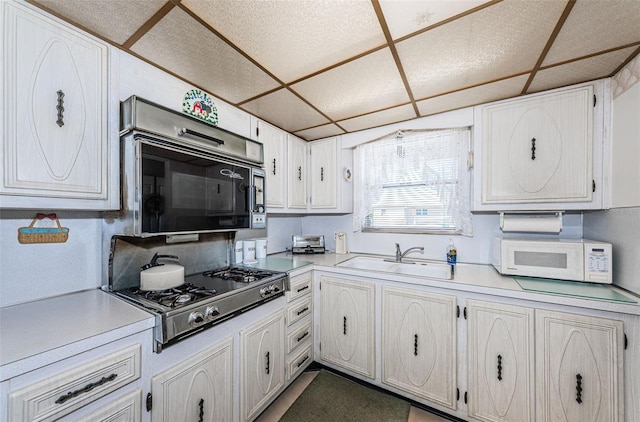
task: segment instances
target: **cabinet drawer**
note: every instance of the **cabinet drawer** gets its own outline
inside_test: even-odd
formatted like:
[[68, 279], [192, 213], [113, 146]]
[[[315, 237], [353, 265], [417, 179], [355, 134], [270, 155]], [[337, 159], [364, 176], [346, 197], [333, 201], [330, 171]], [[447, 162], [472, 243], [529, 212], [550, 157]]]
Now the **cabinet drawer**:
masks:
[[301, 345], [309, 341], [313, 337], [312, 332], [312, 326], [311, 321], [308, 321], [298, 329], [294, 331], [287, 336], [287, 353], [290, 353]]
[[311, 293], [312, 287], [312, 272], [307, 272], [307, 273], [294, 277], [290, 281], [290, 291], [286, 292], [287, 302], [293, 301], [300, 297]]
[[68, 414], [85, 405], [98, 399], [139, 378], [140, 374], [140, 358], [141, 350], [140, 345], [135, 345], [115, 353], [110, 354], [100, 358], [10, 393], [9, 398], [9, 420], [34, 421], [45, 421], [54, 420]]
[[287, 364], [287, 381], [291, 380], [291, 379], [296, 377], [305, 368], [313, 361], [312, 355], [312, 351], [311, 344], [305, 348], [298, 354], [288, 359]]
[[289, 326], [300, 320], [306, 316], [311, 314], [312, 305], [311, 304], [311, 297], [309, 297], [303, 300], [302, 300], [295, 304], [288, 307], [287, 312], [287, 326]]
[[141, 422], [141, 390], [138, 389], [130, 393], [103, 407], [91, 414], [77, 420], [77, 422]]

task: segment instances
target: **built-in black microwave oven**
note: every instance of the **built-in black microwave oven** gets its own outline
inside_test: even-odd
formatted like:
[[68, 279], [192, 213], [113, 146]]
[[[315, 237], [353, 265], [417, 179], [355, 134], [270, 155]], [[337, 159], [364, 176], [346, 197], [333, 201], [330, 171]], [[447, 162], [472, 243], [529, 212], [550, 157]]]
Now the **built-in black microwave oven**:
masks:
[[123, 234], [139, 236], [145, 236], [226, 231], [245, 229], [264, 229], [266, 224], [265, 197], [265, 174], [260, 165], [263, 158], [262, 145], [256, 142], [138, 98], [132, 97], [123, 103], [121, 120], [131, 127], [121, 133], [123, 210], [126, 214], [126, 227]]

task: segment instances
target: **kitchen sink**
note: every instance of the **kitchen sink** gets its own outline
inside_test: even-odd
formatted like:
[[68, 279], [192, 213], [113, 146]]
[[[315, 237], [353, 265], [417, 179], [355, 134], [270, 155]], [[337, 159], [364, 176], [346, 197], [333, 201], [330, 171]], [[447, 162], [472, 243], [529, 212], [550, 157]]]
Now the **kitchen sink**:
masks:
[[443, 279], [447, 280], [451, 279], [451, 269], [449, 265], [441, 263], [427, 262], [403, 263], [385, 261], [383, 258], [367, 257], [355, 257], [336, 265], [342, 267], [399, 274], [413, 276], [422, 277]]

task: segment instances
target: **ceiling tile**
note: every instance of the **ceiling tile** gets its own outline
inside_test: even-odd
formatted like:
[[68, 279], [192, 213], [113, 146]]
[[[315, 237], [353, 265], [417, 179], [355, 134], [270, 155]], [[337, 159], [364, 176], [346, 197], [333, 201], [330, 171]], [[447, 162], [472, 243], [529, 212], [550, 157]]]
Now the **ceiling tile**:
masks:
[[510, 1], [496, 4], [472, 14], [399, 43], [397, 49], [414, 96], [416, 100], [528, 71], [533, 68], [565, 6], [566, 1]]
[[181, 76], [195, 85], [228, 102], [236, 103], [277, 87], [279, 84], [247, 59], [190, 17], [187, 13], [179, 8], [174, 8], [137, 42], [130, 49], [136, 53]]
[[408, 102], [409, 98], [393, 58], [388, 48], [385, 48], [291, 86], [297, 92], [325, 114], [335, 120], [347, 118], [355, 115], [359, 115]]
[[349, 132], [357, 131], [373, 127], [399, 122], [416, 118], [415, 112], [411, 104], [401, 106], [392, 108], [345, 120], [339, 121], [338, 124]]
[[421, 115], [425, 116], [461, 108], [467, 107], [520, 95], [528, 79], [529, 74], [519, 76], [499, 81], [432, 98], [417, 103]]
[[552, 46], [545, 58], [543, 66], [549, 65], [584, 56], [620, 46], [640, 41], [640, 0], [609, 0], [605, 1], [577, 1]]
[[112, 0], [108, 1], [100, 0], [39, 0], [38, 3], [54, 12], [66, 17], [78, 24], [90, 29], [99, 36], [109, 39], [121, 46], [132, 34], [159, 10], [165, 4], [167, 0]]
[[609, 76], [614, 71], [638, 48], [636, 46], [624, 49], [557, 66], [551, 67], [537, 72], [528, 90], [529, 93], [550, 89]]
[[247, 111], [285, 130], [290, 132], [324, 124], [330, 121], [287, 89], [281, 89], [279, 90], [244, 104], [241, 107]]
[[428, 1], [420, 0], [407, 0], [400, 2], [397, 0], [380, 0], [380, 5], [382, 10], [391, 35], [394, 40], [431, 26], [476, 7], [488, 1], [485, 0], [432, 0]]
[[336, 1], [338, 0], [254, 1], [222, 0], [183, 0], [182, 4], [199, 15], [210, 25], [260, 64], [268, 69], [278, 78], [287, 83], [350, 58], [370, 49], [383, 45], [386, 41], [370, 1], [364, 0]]
[[314, 140], [325, 138], [342, 134], [345, 132], [334, 124], [330, 124], [295, 132], [294, 134], [299, 137], [309, 141]]

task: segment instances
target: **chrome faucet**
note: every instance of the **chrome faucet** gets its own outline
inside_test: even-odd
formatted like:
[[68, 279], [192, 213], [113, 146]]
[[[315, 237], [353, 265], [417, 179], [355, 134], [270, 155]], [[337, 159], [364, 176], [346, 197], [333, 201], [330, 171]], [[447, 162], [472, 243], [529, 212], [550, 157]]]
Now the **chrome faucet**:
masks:
[[[402, 259], [409, 253], [415, 251], [420, 251], [422, 254], [424, 251], [424, 247], [412, 247], [402, 252], [399, 244], [395, 243], [396, 248], [395, 261], [389, 259], [389, 260], [386, 261], [399, 262], [397, 263], [403, 262]], [[411, 261], [410, 261], [406, 261], [406, 263], [415, 263]]]

